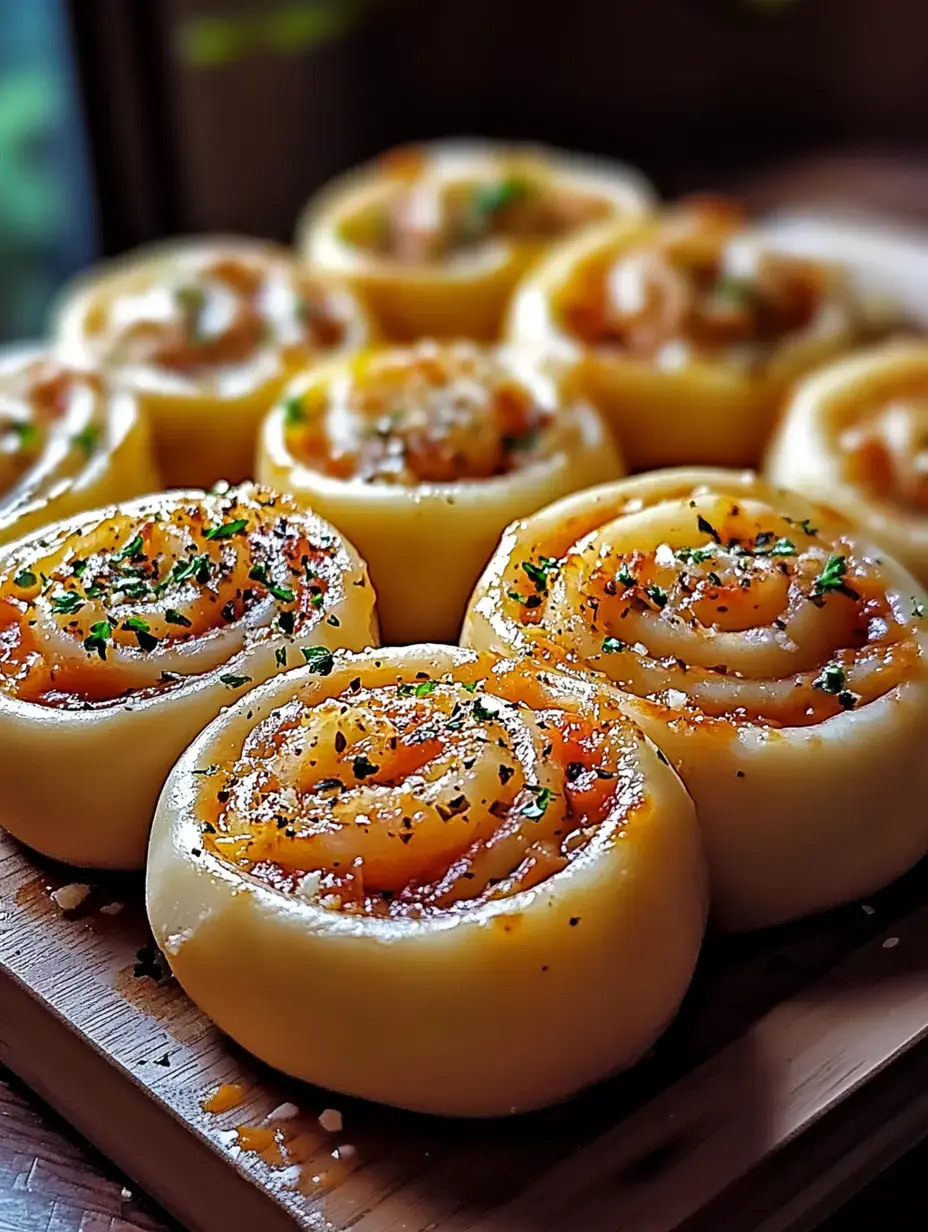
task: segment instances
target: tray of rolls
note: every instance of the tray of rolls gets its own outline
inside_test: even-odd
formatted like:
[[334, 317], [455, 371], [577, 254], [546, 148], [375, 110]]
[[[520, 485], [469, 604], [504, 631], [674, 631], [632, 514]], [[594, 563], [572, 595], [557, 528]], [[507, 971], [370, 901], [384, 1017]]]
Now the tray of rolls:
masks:
[[[543, 148], [456, 141], [394, 150], [321, 190], [299, 217], [293, 248], [241, 236], [180, 237], [93, 268], [59, 295], [45, 339], [0, 361], [0, 825], [3, 829], [0, 1056], [192, 1228], [291, 1227], [369, 1232], [545, 1228], [671, 1230], [725, 1209], [725, 1227], [758, 1227], [746, 1186], [776, 1205], [807, 1190], [789, 1150], [803, 1140], [823, 1175], [865, 1175], [883, 1156], [833, 1150], [870, 1081], [885, 1125], [899, 1112], [885, 1076], [915, 1065], [928, 1020], [923, 859], [928, 844], [928, 351], [919, 288], [928, 242], [875, 224], [786, 214], [759, 220], [722, 196], [663, 203], [634, 168]], [[81, 1082], [100, 1090], [107, 1114], [81, 1095]], [[906, 1142], [928, 1126], [910, 1107]]]

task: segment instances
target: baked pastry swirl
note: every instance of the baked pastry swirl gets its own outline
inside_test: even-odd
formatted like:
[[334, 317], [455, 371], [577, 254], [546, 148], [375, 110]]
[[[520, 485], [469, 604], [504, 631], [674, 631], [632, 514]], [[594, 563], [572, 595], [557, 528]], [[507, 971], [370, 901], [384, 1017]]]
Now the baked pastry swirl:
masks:
[[928, 581], [928, 346], [921, 342], [894, 342], [837, 361], [802, 382], [786, 408], [766, 458], [765, 470], [773, 482], [785, 483], [845, 515], [881, 544], [925, 585]]
[[641, 216], [654, 196], [641, 174], [621, 165], [539, 147], [453, 141], [399, 148], [333, 182], [308, 204], [298, 229], [298, 245], [314, 266], [347, 278], [372, 309], [389, 339], [406, 342], [421, 336], [496, 338], [510, 292], [526, 269], [557, 240], [603, 220]]
[[361, 647], [376, 640], [374, 599], [363, 562], [326, 522], [271, 491], [250, 487], [221, 493], [177, 492], [95, 511], [48, 527], [0, 552], [0, 825], [47, 856], [82, 865], [119, 868], [140, 867], [158, 792], [177, 756], [211, 718], [254, 683], [342, 646]]
[[623, 474], [624, 468], [599, 413], [566, 390], [555, 369], [548, 370], [532, 358], [467, 342], [445, 343], [423, 341], [409, 347], [377, 350], [297, 376], [263, 425], [257, 472], [260, 481], [292, 494], [341, 528], [369, 561], [385, 641], [394, 644], [428, 640], [457, 641], [468, 596], [506, 524], [571, 491]]
[[181, 757], [161, 797], [148, 862], [147, 905], [153, 932], [185, 990], [217, 1024], [254, 1054], [287, 1072], [329, 1088], [404, 1107], [448, 1115], [499, 1115], [547, 1105], [632, 1062], [647, 1049], [677, 1008], [693, 969], [705, 919], [705, 872], [693, 807], [675, 774], [599, 683], [441, 645], [337, 655], [271, 682], [219, 717]]
[[511, 306], [504, 335], [510, 340], [558, 352], [575, 362], [584, 390], [611, 421], [633, 470], [677, 464], [757, 465], [779, 404], [792, 382], [816, 365], [846, 349], [860, 337], [865, 325], [848, 279], [838, 266], [775, 251], [733, 203], [699, 200], [679, 206], [655, 218], [601, 226], [555, 249], [520, 285]]
[[91, 272], [64, 293], [55, 315], [55, 332], [62, 354], [105, 367], [133, 392], [150, 416], [159, 464], [168, 486], [208, 486], [217, 480], [238, 481], [252, 476], [257, 426], [290, 375], [328, 355], [349, 352], [370, 342], [373, 333], [364, 309], [346, 287], [307, 271], [287, 249], [263, 241], [215, 237], [146, 247]]
[[501, 653], [533, 652], [545, 661], [597, 673], [611, 681], [625, 710], [663, 750], [686, 784], [696, 804], [707, 847], [715, 917], [724, 928], [747, 929], [805, 914], [870, 892], [910, 867], [928, 848], [928, 815], [922, 805], [928, 777], [924, 748], [928, 737], [927, 598], [913, 577], [830, 513], [746, 473], [671, 469], [568, 497], [509, 529], [472, 598], [464, 630], [464, 644]]
[[12, 350], [0, 357], [0, 544], [22, 537], [44, 524], [95, 506], [157, 490], [161, 485], [150, 454], [149, 427], [130, 391], [115, 389], [99, 370], [66, 364], [45, 349], [29, 347]]

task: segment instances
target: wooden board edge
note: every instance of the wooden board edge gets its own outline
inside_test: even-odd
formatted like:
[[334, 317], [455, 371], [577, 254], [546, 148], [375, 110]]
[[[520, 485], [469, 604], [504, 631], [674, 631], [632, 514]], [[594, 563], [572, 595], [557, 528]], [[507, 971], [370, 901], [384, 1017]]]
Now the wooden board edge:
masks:
[[[202, 1141], [157, 1098], [71, 1026], [47, 1004], [40, 1004], [14, 976], [0, 968], [0, 1062], [14, 1073], [191, 1232], [228, 1232], [233, 1228], [259, 1229], [263, 1232], [294, 1232], [299, 1227], [290, 1214], [268, 1193]], [[48, 1067], [38, 1067], [31, 1058], [37, 1054], [49, 1057]], [[196, 1177], [196, 1184], [171, 1184], [178, 1177]]]

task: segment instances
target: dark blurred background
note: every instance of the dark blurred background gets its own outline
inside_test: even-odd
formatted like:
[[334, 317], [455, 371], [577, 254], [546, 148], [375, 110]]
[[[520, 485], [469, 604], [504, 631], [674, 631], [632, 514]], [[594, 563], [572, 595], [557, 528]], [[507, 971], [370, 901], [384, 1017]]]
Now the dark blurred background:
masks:
[[928, 179], [916, 166], [928, 132], [928, 9], [923, 0], [373, 0], [6, 0], [0, 10], [0, 335], [10, 338], [38, 331], [50, 292], [68, 272], [103, 254], [172, 232], [227, 228], [288, 239], [300, 204], [327, 176], [394, 142], [452, 133], [534, 138], [618, 156], [641, 166], [666, 193], [717, 186], [750, 188], [753, 193], [849, 195], [858, 190], [862, 157], [880, 203], [916, 216], [928, 211]]

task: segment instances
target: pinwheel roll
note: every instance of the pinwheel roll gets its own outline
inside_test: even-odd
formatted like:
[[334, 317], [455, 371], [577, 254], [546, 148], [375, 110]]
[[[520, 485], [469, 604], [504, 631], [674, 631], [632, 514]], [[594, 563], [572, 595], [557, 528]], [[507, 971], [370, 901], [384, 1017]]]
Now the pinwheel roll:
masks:
[[332, 183], [310, 202], [299, 225], [298, 246], [316, 267], [346, 276], [373, 310], [388, 338], [402, 341], [424, 336], [495, 338], [512, 288], [524, 272], [554, 241], [603, 220], [641, 216], [651, 204], [653, 192], [640, 174], [622, 165], [538, 147], [450, 141], [396, 149]]
[[834, 363], [800, 384], [786, 410], [767, 456], [766, 471], [772, 480], [790, 486], [844, 514], [880, 543], [924, 584], [928, 583], [928, 345], [920, 342], [887, 344]]
[[114, 389], [98, 370], [64, 364], [44, 349], [29, 347], [6, 353], [0, 360], [0, 544], [24, 536], [44, 524], [107, 502], [125, 499], [158, 489], [160, 484], [150, 453], [148, 426], [131, 392]]
[[251, 475], [258, 424], [290, 375], [324, 356], [348, 352], [371, 341], [371, 330], [363, 307], [345, 287], [307, 272], [286, 249], [268, 243], [230, 238], [181, 241], [139, 250], [89, 275], [64, 294], [56, 314], [56, 334], [62, 353], [104, 366], [132, 391], [149, 413], [162, 475], [169, 486], [208, 486], [218, 479], [238, 481]]
[[689, 980], [701, 940], [705, 911], [705, 871], [693, 806], [676, 775], [600, 683], [449, 647], [419, 646], [336, 656], [271, 682], [219, 717], [179, 760], [160, 799], [148, 861], [147, 904], [153, 932], [185, 990], [216, 1023], [251, 1052], [288, 1073], [332, 1089], [424, 1112], [474, 1116], [501, 1115], [543, 1106], [634, 1062], [650, 1045], [675, 1011]]
[[683, 470], [660, 472], [577, 494], [510, 528], [473, 596], [464, 631], [465, 644], [511, 652], [535, 651], [542, 659], [602, 674], [618, 689], [622, 705], [669, 757], [695, 802], [707, 845], [715, 915], [723, 928], [746, 929], [799, 916], [870, 892], [911, 866], [928, 849], [928, 758], [928, 686], [925, 593], [908, 573], [822, 509], [742, 472]]
[[326, 522], [267, 489], [248, 487], [219, 494], [179, 492], [94, 511], [48, 527], [0, 552], [0, 823], [15, 836], [48, 856], [81, 865], [114, 868], [141, 867], [158, 793], [171, 766], [196, 733], [244, 690], [291, 666], [330, 661], [333, 648], [363, 646], [375, 640], [374, 598], [363, 562]]
[[422, 342], [413, 347], [379, 350], [296, 378], [264, 424], [257, 470], [260, 479], [305, 501], [347, 534], [369, 562], [385, 641], [391, 644], [425, 640], [456, 641], [469, 594], [506, 524], [571, 491], [625, 472], [604, 424], [595, 409], [568, 394], [557, 375], [524, 358], [469, 343]]
[[864, 328], [863, 315], [840, 268], [772, 250], [733, 205], [709, 201], [688, 204], [655, 219], [600, 227], [558, 248], [523, 281], [513, 301], [506, 330], [508, 339], [557, 351], [576, 361], [583, 386], [614, 426], [631, 467], [639, 469], [682, 463], [757, 464], [784, 392], [797, 377], [854, 343]]

